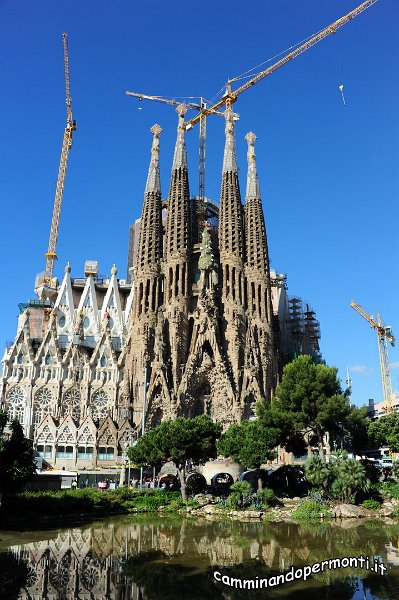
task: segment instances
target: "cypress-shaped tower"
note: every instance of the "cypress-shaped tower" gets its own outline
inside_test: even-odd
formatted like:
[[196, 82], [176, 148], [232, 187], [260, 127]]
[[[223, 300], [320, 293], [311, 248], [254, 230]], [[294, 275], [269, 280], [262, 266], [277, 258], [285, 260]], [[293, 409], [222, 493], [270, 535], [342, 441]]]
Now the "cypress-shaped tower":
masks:
[[177, 140], [175, 147], [167, 206], [167, 218], [165, 236], [165, 257], [164, 266], [165, 288], [165, 319], [164, 330], [170, 346], [170, 374], [174, 390], [177, 391], [182, 374], [182, 366], [185, 362], [188, 345], [188, 318], [189, 296], [191, 235], [190, 228], [191, 219], [190, 210], [190, 201], [184, 120], [188, 108], [184, 105], [179, 105], [176, 110], [178, 114]]
[[[244, 303], [247, 310], [247, 327], [245, 349], [245, 365], [243, 387], [242, 393], [244, 397], [251, 395], [255, 397], [259, 395], [269, 398], [274, 384], [272, 329], [272, 308], [268, 249], [265, 222], [256, 165], [255, 145], [256, 135], [250, 131], [245, 138], [248, 144], [248, 150], [247, 154], [248, 166], [246, 193], [245, 218], [246, 260], [245, 273], [245, 294]], [[248, 402], [244, 402], [248, 411]]]
[[229, 362], [234, 385], [237, 393], [240, 387], [241, 373], [243, 359], [243, 342], [245, 338], [243, 300], [244, 302], [244, 267], [245, 251], [243, 209], [241, 199], [236, 156], [234, 124], [234, 113], [229, 106], [225, 112], [226, 125], [225, 130], [226, 137], [223, 162], [219, 220], [219, 242], [221, 285], [221, 308], [224, 320], [224, 337], [226, 341]]

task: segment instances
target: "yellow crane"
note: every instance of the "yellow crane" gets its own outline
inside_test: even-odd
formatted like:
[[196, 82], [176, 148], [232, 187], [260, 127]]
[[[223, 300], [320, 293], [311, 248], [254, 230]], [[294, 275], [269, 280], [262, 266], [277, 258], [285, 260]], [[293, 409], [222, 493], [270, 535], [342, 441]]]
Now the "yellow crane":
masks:
[[[353, 10], [313, 36], [294, 50], [266, 69], [258, 73], [252, 78], [235, 90], [232, 90], [231, 84], [239, 79], [238, 77], [228, 80], [226, 84], [226, 92], [220, 100], [211, 106], [207, 106], [202, 96], [200, 105], [186, 104], [191, 108], [198, 110], [198, 114], [185, 124], [186, 130], [192, 129], [197, 122], [200, 122], [199, 149], [199, 208], [204, 207], [205, 191], [206, 134], [206, 117], [211, 114], [219, 114], [218, 109], [223, 106], [229, 107], [237, 100], [238, 96], [298, 56], [303, 53], [322, 40], [337, 31], [341, 27], [377, 2], [379, 0], [367, 0]], [[176, 105], [180, 103], [175, 100], [170, 100], [160, 96], [152, 96], [135, 92], [126, 91], [126, 95], [135, 96], [140, 100], [147, 99]]]
[[55, 195], [50, 232], [48, 247], [46, 254], [45, 252], [46, 262], [44, 276], [40, 286], [51, 288], [55, 288], [55, 279], [53, 279], [54, 261], [58, 258], [56, 253], [63, 196], [64, 186], [70, 150], [72, 146], [72, 135], [76, 128], [76, 121], [73, 120], [72, 113], [72, 108], [70, 92], [69, 60], [68, 51], [68, 37], [66, 33], [63, 33], [64, 70], [65, 78], [66, 102], [67, 121], [64, 133]]
[[[190, 102], [184, 102], [185, 106], [197, 110], [199, 113], [200, 128], [199, 137], [199, 144], [198, 191], [198, 201], [197, 216], [199, 223], [198, 231], [202, 233], [202, 227], [203, 223], [206, 219], [205, 198], [205, 174], [206, 152], [206, 117], [203, 111], [206, 107], [206, 101], [201, 96], [199, 104]], [[171, 105], [176, 106], [182, 103], [177, 100], [164, 97], [151, 95], [130, 91], [125, 91], [126, 95], [136, 97], [139, 101], [148, 100], [164, 103]], [[224, 113], [211, 110], [209, 114], [217, 114], [224, 117]], [[201, 239], [201, 233], [199, 239]]]
[[224, 105], [228, 107], [236, 101], [239, 95], [246, 91], [262, 80], [276, 71], [330, 35], [337, 31], [341, 27], [347, 23], [377, 2], [379, 0], [367, 0], [350, 12], [316, 34], [272, 65], [266, 69], [258, 73], [235, 90], [232, 90], [231, 84], [239, 79], [238, 77], [228, 80], [226, 84], [226, 89], [225, 93], [221, 99], [210, 107], [203, 109], [199, 115], [186, 122], [186, 129], [189, 129], [199, 121], [201, 117], [206, 116], [213, 113]]
[[383, 405], [387, 414], [393, 410], [393, 396], [390, 372], [390, 367], [388, 351], [388, 340], [392, 346], [395, 346], [395, 339], [390, 326], [383, 325], [380, 313], [378, 313], [377, 320], [376, 322], [372, 316], [368, 315], [356, 302], [352, 301], [350, 306], [361, 315], [364, 319], [368, 321], [371, 327], [376, 330], [377, 334], [381, 375], [383, 394]]

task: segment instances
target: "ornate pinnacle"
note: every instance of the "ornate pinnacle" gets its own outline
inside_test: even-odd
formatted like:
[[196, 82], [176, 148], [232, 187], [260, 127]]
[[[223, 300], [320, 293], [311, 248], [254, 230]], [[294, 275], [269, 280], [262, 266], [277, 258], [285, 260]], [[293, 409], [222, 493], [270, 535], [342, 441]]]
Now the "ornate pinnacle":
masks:
[[159, 159], [160, 143], [159, 139], [162, 129], [157, 123], [151, 127], [150, 131], [153, 135], [152, 145], [151, 150], [151, 158], [147, 180], [145, 192], [161, 193], [160, 184]]
[[206, 223], [203, 230], [202, 235], [201, 252], [198, 264], [200, 271], [211, 271], [214, 267], [214, 258], [213, 254], [211, 238], [208, 224]]
[[71, 266], [69, 261], [68, 261], [66, 266], [65, 269], [65, 273], [70, 273], [71, 271]]
[[117, 268], [117, 267], [114, 263], [111, 269], [111, 275], [116, 275], [118, 271]]
[[226, 122], [225, 130], [226, 138], [224, 154], [223, 167], [222, 172], [237, 172], [236, 150], [235, 147], [234, 120], [234, 114], [232, 108], [228, 107], [225, 112], [225, 116]]
[[256, 158], [254, 144], [256, 140], [256, 136], [253, 132], [249, 132], [245, 137], [245, 138], [248, 143], [248, 153], [247, 151], [248, 169], [247, 183], [246, 194], [246, 199], [248, 200], [252, 198], [260, 199], [260, 191], [258, 178], [257, 174], [256, 163]]
[[188, 109], [186, 105], [181, 104], [177, 106], [176, 111], [179, 117], [177, 130], [178, 134], [176, 143], [174, 156], [172, 169], [187, 168], [187, 160], [185, 142], [184, 134], [185, 130], [184, 121], [184, 117]]

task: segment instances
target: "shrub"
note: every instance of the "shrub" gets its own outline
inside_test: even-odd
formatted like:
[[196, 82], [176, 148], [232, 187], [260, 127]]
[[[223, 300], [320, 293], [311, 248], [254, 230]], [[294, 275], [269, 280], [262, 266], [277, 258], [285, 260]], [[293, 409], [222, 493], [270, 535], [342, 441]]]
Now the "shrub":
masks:
[[258, 499], [260, 506], [266, 508], [271, 506], [275, 504], [276, 500], [276, 497], [273, 490], [269, 488], [265, 488], [263, 489], [258, 491], [256, 495], [257, 500]]
[[362, 506], [367, 509], [372, 510], [379, 510], [381, 506], [379, 502], [377, 500], [371, 499], [367, 499], [362, 502]]
[[313, 485], [317, 488], [322, 488], [326, 483], [330, 475], [330, 470], [328, 465], [324, 462], [320, 456], [316, 455], [306, 461], [305, 465], [305, 469], [306, 479]]
[[336, 461], [331, 465], [331, 471], [335, 478], [335, 479], [331, 485], [331, 491], [334, 497], [342, 502], [349, 503], [354, 503], [356, 499], [356, 495], [361, 491], [366, 492], [370, 490], [370, 482], [366, 476], [366, 472], [362, 464], [354, 459], [348, 458], [347, 459]]
[[230, 488], [231, 492], [226, 502], [227, 506], [235, 510], [244, 508], [250, 505], [251, 503], [252, 487], [250, 483], [246, 481], [238, 481], [233, 484]]
[[326, 509], [324, 505], [316, 501], [310, 500], [306, 500], [293, 512], [292, 516], [296, 519], [302, 520], [320, 519], [321, 515], [322, 514], [326, 515]]
[[399, 478], [399, 461], [394, 461], [392, 467], [392, 475], [397, 481]]
[[392, 485], [389, 490], [391, 497], [395, 499], [399, 499], [399, 483], [395, 483], [397, 484]]

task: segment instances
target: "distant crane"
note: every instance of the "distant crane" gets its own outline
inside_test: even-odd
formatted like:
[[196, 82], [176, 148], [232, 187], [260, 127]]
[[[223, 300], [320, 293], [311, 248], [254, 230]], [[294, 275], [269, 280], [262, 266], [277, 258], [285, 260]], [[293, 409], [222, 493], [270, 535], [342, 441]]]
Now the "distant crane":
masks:
[[[46, 254], [45, 252], [46, 262], [45, 273], [40, 285], [46, 288], [55, 288], [55, 280], [53, 279], [54, 261], [58, 258], [56, 253], [63, 196], [64, 186], [70, 150], [72, 146], [72, 135], [76, 128], [76, 121], [73, 120], [72, 113], [72, 108], [70, 92], [69, 62], [68, 49], [68, 38], [67, 33], [63, 33], [64, 69], [65, 80], [67, 123], [64, 132], [56, 189], [52, 217], [48, 247]], [[39, 284], [35, 286], [39, 289]]]
[[387, 414], [393, 410], [393, 405], [392, 401], [393, 397], [390, 370], [390, 366], [388, 352], [388, 340], [392, 346], [395, 346], [395, 339], [390, 326], [383, 325], [380, 314], [379, 312], [376, 322], [373, 317], [367, 314], [356, 302], [352, 301], [350, 306], [360, 314], [364, 319], [368, 321], [371, 327], [375, 329], [377, 333], [379, 354], [381, 375], [383, 394], [383, 405]]
[[[211, 106], [208, 107], [201, 97], [201, 105], [186, 105], [199, 111], [199, 114], [185, 123], [186, 130], [191, 129], [198, 121], [200, 124], [199, 167], [199, 204], [203, 206], [205, 195], [205, 173], [206, 151], [206, 117], [211, 114], [219, 114], [218, 109], [223, 106], [229, 107], [237, 100], [238, 96], [298, 56], [303, 53], [322, 40], [337, 31], [341, 27], [360, 14], [365, 10], [374, 4], [379, 0], [367, 0], [356, 8], [313, 36], [294, 50], [286, 55], [274, 64], [266, 69], [258, 73], [241, 86], [233, 91], [230, 85], [241, 77], [236, 77], [227, 81], [225, 93], [221, 99]], [[146, 99], [169, 103], [170, 104], [178, 104], [177, 100], [171, 100], [158, 96], [151, 96], [134, 92], [126, 92], [127, 95], [135, 96], [140, 100]]]

